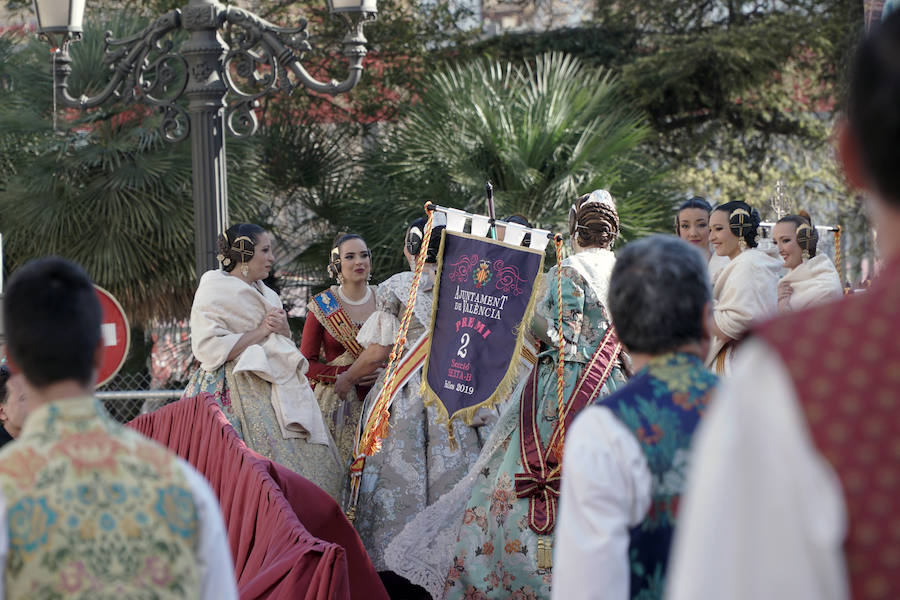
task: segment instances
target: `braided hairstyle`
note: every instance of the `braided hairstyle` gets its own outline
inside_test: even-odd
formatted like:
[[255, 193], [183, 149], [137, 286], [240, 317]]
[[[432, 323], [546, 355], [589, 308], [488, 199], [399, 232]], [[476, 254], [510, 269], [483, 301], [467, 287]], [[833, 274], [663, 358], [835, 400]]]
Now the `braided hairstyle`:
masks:
[[354, 239], [360, 239], [365, 245], [365, 241], [359, 234], [343, 233], [339, 233], [335, 238], [329, 256], [329, 262], [327, 266], [327, 271], [330, 277], [337, 279], [341, 272], [340, 246], [345, 242]]
[[255, 251], [255, 246], [261, 234], [265, 233], [264, 229], [258, 225], [245, 223], [237, 223], [228, 228], [224, 234], [220, 234], [217, 238], [217, 260], [221, 263], [223, 271], [230, 272], [239, 264], [243, 262], [249, 262]]
[[791, 223], [795, 225], [796, 229], [796, 241], [801, 250], [805, 250], [810, 258], [816, 256], [818, 239], [818, 232], [812, 224], [810, 215], [802, 209], [797, 215], [787, 215], [778, 220], [777, 223]]
[[[424, 230], [427, 223], [426, 219], [421, 217], [411, 222], [407, 230], [405, 241], [405, 247], [413, 257], [417, 257], [422, 248], [422, 244], [424, 237]], [[437, 262], [437, 258], [440, 246], [441, 234], [445, 226], [441, 225], [433, 227], [426, 252], [427, 252], [425, 262], [428, 264], [433, 264]]]
[[761, 220], [758, 211], [743, 201], [731, 201], [715, 207], [714, 211], [719, 211], [724, 212], [729, 215], [729, 228], [732, 234], [739, 238], [743, 238], [748, 248], [753, 248], [757, 247], [758, 228]]
[[605, 190], [596, 190], [593, 192], [579, 197], [570, 209], [569, 222], [569, 233], [572, 238], [577, 240], [578, 245], [584, 248], [591, 247], [608, 248], [614, 243], [619, 231], [619, 219], [615, 204], [610, 194]]

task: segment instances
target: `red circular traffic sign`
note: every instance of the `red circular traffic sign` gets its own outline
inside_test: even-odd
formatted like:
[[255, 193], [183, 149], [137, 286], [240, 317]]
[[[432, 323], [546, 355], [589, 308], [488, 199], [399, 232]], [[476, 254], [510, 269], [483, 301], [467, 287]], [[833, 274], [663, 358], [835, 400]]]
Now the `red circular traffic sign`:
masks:
[[103, 353], [101, 365], [97, 375], [96, 387], [100, 387], [106, 384], [116, 375], [123, 365], [130, 348], [130, 330], [127, 318], [124, 311], [118, 301], [107, 291], [99, 286], [95, 285], [96, 292], [102, 309], [101, 328], [101, 342], [103, 349]]

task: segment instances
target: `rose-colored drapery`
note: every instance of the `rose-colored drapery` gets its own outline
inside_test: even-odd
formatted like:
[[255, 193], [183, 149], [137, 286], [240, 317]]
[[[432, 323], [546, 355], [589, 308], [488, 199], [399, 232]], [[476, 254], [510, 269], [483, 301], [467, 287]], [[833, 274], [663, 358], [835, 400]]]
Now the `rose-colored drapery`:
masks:
[[168, 447], [190, 463], [207, 478], [218, 497], [229, 537], [241, 600], [304, 598], [309, 600], [380, 598], [388, 597], [356, 533], [333, 500], [322, 490], [296, 473], [253, 452], [240, 440], [211, 395], [203, 394], [195, 398], [186, 398], [129, 422], [130, 427]]

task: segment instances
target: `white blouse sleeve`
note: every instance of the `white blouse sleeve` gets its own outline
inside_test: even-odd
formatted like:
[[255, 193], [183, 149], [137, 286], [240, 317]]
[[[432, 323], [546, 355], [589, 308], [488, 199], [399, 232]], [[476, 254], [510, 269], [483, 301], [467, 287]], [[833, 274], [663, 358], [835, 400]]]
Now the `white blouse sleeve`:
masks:
[[695, 436], [691, 468], [682, 501], [667, 581], [667, 600], [725, 599], [734, 600], [835, 600], [849, 598], [842, 549], [847, 524], [840, 484], [832, 469], [814, 448], [796, 397], [793, 384], [774, 351], [759, 340], [751, 340], [738, 353], [733, 377], [721, 383], [710, 410]]
[[554, 547], [552, 596], [554, 600], [627, 600], [629, 596], [630, 569], [628, 552], [630, 540], [629, 529], [641, 522], [649, 507], [651, 499], [651, 475], [641, 448], [631, 432], [605, 407], [587, 407], [576, 419], [566, 437], [558, 522], [556, 527]]

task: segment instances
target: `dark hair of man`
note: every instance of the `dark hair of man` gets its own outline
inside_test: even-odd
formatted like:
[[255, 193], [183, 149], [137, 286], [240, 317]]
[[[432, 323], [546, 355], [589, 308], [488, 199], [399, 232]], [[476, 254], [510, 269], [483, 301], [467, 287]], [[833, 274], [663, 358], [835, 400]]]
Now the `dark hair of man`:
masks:
[[706, 262], [700, 251], [676, 237], [665, 235], [653, 235], [630, 243], [619, 252], [611, 277], [608, 300], [611, 317], [619, 338], [629, 351], [657, 355], [673, 351], [689, 343], [699, 342], [702, 338], [703, 307], [712, 299]]
[[[779, 219], [776, 224], [785, 223], [792, 223], [796, 229], [796, 241], [801, 250], [806, 250], [811, 258], [815, 256], [817, 251], [818, 233], [812, 225], [811, 219], [806, 211], [802, 211], [798, 214], [794, 215], [787, 215]], [[808, 226], [801, 229], [801, 225]]]
[[900, 11], [894, 11], [863, 41], [858, 50], [851, 70], [847, 113], [851, 128], [858, 141], [863, 166], [886, 201], [900, 206]]
[[247, 223], [237, 223], [228, 228], [224, 234], [220, 234], [217, 238], [217, 254], [227, 260], [227, 265], [224, 260], [222, 264], [222, 269], [228, 272], [232, 271], [240, 262], [247, 262], [252, 258], [252, 254], [248, 256], [242, 254], [235, 245], [235, 241], [242, 237], [248, 237], [252, 242], [251, 251], [255, 251], [255, 245], [258, 241], [261, 234], [265, 233], [264, 229], [258, 225]]
[[9, 355], [31, 384], [38, 387], [44, 387], [60, 381], [73, 380], [85, 385], [91, 384], [94, 370], [94, 355], [100, 341], [101, 309], [91, 278], [77, 265], [57, 256], [32, 261], [14, 273], [3, 299], [3, 313]]
[[743, 201], [732, 201], [714, 207], [714, 211], [725, 212], [729, 217], [729, 227], [731, 232], [736, 236], [744, 239], [749, 248], [755, 248], [757, 245], [758, 229], [761, 221], [758, 211]]

